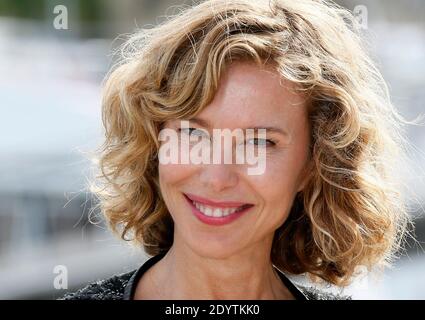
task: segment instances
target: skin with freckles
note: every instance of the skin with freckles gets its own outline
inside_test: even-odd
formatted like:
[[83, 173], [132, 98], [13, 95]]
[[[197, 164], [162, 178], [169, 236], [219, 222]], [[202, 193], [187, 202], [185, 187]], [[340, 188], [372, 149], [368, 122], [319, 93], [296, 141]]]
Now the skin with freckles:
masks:
[[[297, 192], [302, 190], [308, 178], [310, 134], [305, 99], [294, 91], [291, 83], [281, 78], [270, 66], [262, 67], [250, 62], [233, 62], [221, 79], [218, 90], [212, 102], [197, 115], [207, 126], [202, 126], [197, 122], [190, 122], [190, 127], [208, 130], [227, 128], [233, 130], [237, 128], [274, 127], [283, 132], [267, 131], [266, 141], [256, 148], [266, 148], [266, 169], [262, 175], [247, 175], [247, 164], [159, 164], [159, 176], [161, 192], [174, 222], [174, 242], [166, 256], [147, 271], [137, 285], [135, 299], [293, 299], [292, 295], [279, 278], [271, 264], [270, 255], [274, 233], [286, 220]], [[235, 201], [255, 205], [239, 218], [226, 225], [214, 226], [203, 223], [192, 213], [190, 205], [184, 196], [185, 192], [215, 201]], [[167, 121], [164, 127], [178, 129], [180, 120]]]

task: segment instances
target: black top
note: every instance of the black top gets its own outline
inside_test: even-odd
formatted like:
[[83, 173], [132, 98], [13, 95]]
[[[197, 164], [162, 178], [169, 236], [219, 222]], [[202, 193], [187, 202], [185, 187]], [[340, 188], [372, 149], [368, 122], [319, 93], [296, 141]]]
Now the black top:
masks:
[[[142, 276], [148, 269], [162, 258], [166, 254], [160, 254], [149, 259], [139, 268], [126, 273], [118, 274], [111, 277], [93, 282], [88, 284], [84, 287], [74, 292], [68, 292], [63, 296], [57, 299], [62, 300], [130, 300], [134, 299], [135, 290], [138, 282]], [[306, 287], [305, 285], [298, 284], [294, 284], [278, 269], [274, 266], [283, 282], [297, 300], [352, 300], [351, 296], [344, 295], [321, 290], [313, 286]]]
[[[139, 281], [145, 272], [151, 267], [165, 256], [166, 252], [165, 252], [152, 257], [145, 262], [131, 277], [128, 282], [124, 290], [123, 296], [123, 300], [133, 300], [137, 285]], [[277, 268], [273, 266], [277, 272], [281, 279], [283, 283], [297, 300], [308, 300], [307, 296], [301, 291]]]

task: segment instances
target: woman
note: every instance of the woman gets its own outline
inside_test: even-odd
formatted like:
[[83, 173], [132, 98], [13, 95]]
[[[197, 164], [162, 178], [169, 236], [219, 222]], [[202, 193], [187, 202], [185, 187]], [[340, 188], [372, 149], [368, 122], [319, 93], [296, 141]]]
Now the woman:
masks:
[[[124, 45], [122, 62], [109, 75], [104, 87], [103, 116], [106, 139], [100, 154], [101, 182], [93, 191], [99, 198], [101, 208], [112, 230], [125, 240], [132, 241], [153, 256], [137, 270], [92, 284], [63, 298], [71, 299], [342, 299], [351, 297], [334, 295], [292, 283], [286, 274], [307, 274], [311, 279], [344, 287], [355, 277], [360, 266], [370, 268], [388, 265], [399, 246], [409, 221], [404, 202], [391, 175], [393, 166], [402, 155], [403, 138], [400, 125], [404, 122], [390, 102], [385, 83], [362, 46], [355, 20], [349, 12], [328, 1], [210, 0], [190, 8], [155, 28], [138, 32]], [[264, 165], [260, 174], [249, 174], [250, 162], [213, 163], [193, 161], [194, 139], [210, 143], [213, 130], [255, 131], [238, 142], [235, 149], [243, 146], [257, 154]], [[166, 145], [174, 149], [178, 162], [165, 161], [160, 149]], [[159, 138], [164, 131], [177, 133], [178, 141], [173, 143]], [[219, 155], [233, 150], [233, 146], [217, 150]], [[209, 159], [211, 145], [203, 144], [205, 153]], [[262, 128], [267, 135], [257, 135]]]

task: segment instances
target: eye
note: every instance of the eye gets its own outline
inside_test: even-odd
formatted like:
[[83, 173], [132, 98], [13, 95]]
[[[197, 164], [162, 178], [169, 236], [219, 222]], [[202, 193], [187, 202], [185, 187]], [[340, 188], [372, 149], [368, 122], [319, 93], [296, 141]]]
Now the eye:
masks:
[[195, 128], [179, 128], [178, 131], [188, 135], [191, 136], [201, 136], [208, 137], [208, 133], [205, 132], [205, 131]]
[[248, 142], [250, 141], [254, 143], [251, 143], [257, 146], [267, 146], [267, 144], [268, 142], [270, 146], [273, 146], [277, 144], [272, 140], [270, 139], [252, 138], [254, 139], [249, 139]]

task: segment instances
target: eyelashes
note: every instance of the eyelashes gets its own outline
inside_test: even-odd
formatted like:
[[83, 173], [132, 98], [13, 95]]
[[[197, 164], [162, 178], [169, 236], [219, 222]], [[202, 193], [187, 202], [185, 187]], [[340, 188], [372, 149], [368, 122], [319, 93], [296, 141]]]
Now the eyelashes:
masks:
[[[210, 135], [204, 130], [196, 128], [190, 127], [188, 128], [179, 128], [176, 130], [180, 133], [181, 133], [185, 134], [189, 136], [199, 136], [208, 139], [210, 139]], [[256, 138], [252, 138], [247, 140], [247, 142], [254, 142], [253, 144], [258, 147], [267, 147], [265, 146], [271, 147], [275, 146], [277, 143], [275, 140], [271, 139]]]
[[[191, 127], [189, 128], [178, 128], [178, 132], [183, 132], [185, 134], [190, 135], [188, 136], [194, 135], [193, 132], [198, 132], [198, 134], [194, 134], [198, 136], [203, 136], [207, 138], [209, 138], [209, 134], [202, 130], [195, 128], [191, 128]], [[194, 131], [191, 131], [192, 130]]]
[[[249, 141], [253, 141], [251, 140], [258, 141], [264, 141], [265, 143], [269, 143], [271, 147], [272, 146], [275, 146], [276, 144], [276, 142], [274, 140], [270, 139], [266, 139], [252, 138], [254, 139], [249, 139]], [[264, 146], [264, 144], [260, 145], [263, 146]]]

